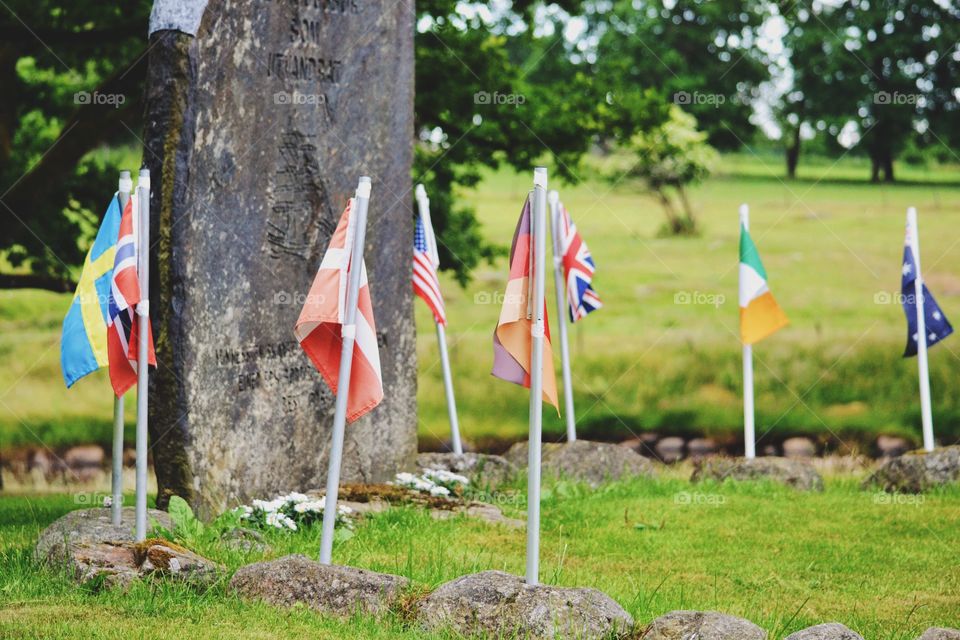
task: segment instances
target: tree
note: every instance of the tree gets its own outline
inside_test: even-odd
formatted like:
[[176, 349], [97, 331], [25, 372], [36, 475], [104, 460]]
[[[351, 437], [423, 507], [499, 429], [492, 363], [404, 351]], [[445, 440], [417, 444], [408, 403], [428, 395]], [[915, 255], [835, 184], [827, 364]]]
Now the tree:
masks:
[[686, 188], [706, 178], [718, 158], [716, 151], [706, 142], [707, 135], [697, 129], [696, 119], [678, 107], [672, 106], [668, 120], [659, 127], [638, 133], [630, 140], [629, 147], [638, 159], [628, 174], [642, 180], [648, 190], [660, 200], [667, 218], [667, 223], [663, 230], [665, 235], [693, 235], [699, 231], [694, 211], [686, 194]]
[[644, 89], [652, 89], [665, 101], [674, 103], [695, 116], [713, 146], [723, 149], [736, 149], [753, 136], [754, 126], [750, 121], [752, 99], [757, 86], [768, 77], [766, 57], [757, 45], [757, 32], [768, 10], [762, 0], [682, 0], [660, 2], [651, 0], [616, 0], [611, 3], [595, 3], [585, 13], [591, 24], [591, 35], [597, 39], [595, 67], [599, 84], [608, 88], [613, 120], [618, 126], [612, 133], [627, 132], [626, 138], [649, 124], [642, 119], [647, 110], [633, 111], [637, 98]]

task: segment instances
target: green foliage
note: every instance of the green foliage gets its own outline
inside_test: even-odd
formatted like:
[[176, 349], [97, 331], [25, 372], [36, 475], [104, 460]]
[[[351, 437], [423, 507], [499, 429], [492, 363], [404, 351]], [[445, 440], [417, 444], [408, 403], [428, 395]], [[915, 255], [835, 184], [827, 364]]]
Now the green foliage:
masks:
[[[643, 181], [647, 189], [657, 196], [667, 217], [667, 224], [663, 232], [669, 235], [692, 235], [698, 232], [695, 216], [686, 194], [686, 188], [705, 179], [716, 164], [719, 157], [716, 151], [706, 142], [707, 134], [697, 129], [696, 119], [677, 106], [670, 108], [669, 119], [658, 127], [636, 133], [629, 142], [629, 150], [636, 155], [636, 161], [627, 174]], [[676, 195], [677, 203], [671, 198], [671, 192]]]

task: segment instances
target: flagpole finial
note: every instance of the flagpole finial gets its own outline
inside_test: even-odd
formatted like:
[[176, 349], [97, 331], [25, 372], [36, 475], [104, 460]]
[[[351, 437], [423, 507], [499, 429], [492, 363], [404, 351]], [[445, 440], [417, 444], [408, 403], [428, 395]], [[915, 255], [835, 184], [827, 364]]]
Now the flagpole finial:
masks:
[[419, 200], [427, 198], [427, 194], [424, 186], [422, 183], [416, 185], [415, 190], [415, 199]]
[[369, 198], [371, 191], [371, 181], [370, 177], [366, 176], [362, 176], [359, 180], [358, 185], [356, 192], [356, 196], [359, 198]]
[[547, 189], [547, 171], [546, 167], [536, 167], [534, 170], [534, 187], [538, 186]]
[[748, 204], [744, 203], [739, 206], [739, 216], [741, 225], [749, 229], [749, 209]]
[[550, 190], [548, 193], [548, 203], [552, 206], [550, 207], [556, 206], [559, 202], [559, 196], [558, 191], [554, 190]]
[[133, 188], [133, 184], [130, 171], [126, 170], [121, 170], [119, 176], [118, 191], [129, 194]]

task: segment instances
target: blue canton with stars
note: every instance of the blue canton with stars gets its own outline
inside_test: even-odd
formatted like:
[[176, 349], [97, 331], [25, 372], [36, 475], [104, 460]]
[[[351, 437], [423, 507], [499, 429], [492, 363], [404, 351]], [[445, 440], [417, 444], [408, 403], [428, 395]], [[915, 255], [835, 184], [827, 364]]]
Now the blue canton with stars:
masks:
[[[904, 247], [904, 255], [902, 268], [901, 301], [907, 319], [908, 333], [904, 357], [909, 357], [917, 355], [917, 320], [915, 287], [916, 267], [912, 251], [909, 245]], [[924, 283], [923, 288], [924, 312], [928, 347], [934, 345], [951, 334], [954, 330]]]

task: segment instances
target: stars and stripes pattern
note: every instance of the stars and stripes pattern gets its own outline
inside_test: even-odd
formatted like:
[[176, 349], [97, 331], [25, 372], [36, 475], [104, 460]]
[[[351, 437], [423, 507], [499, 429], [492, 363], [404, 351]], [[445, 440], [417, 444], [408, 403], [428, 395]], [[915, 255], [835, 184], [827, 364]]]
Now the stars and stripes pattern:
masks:
[[437, 274], [437, 269], [439, 261], [428, 239], [428, 230], [432, 236], [432, 229], [427, 229], [422, 217], [417, 215], [415, 226], [413, 264], [413, 285], [414, 293], [426, 302], [433, 314], [436, 323], [446, 325], [445, 309]]
[[559, 231], [569, 313], [571, 322], [575, 322], [601, 307], [601, 300], [592, 287], [592, 279], [595, 269], [595, 264], [587, 245], [583, 240], [565, 207], [561, 203], [559, 207], [560, 219]]
[[329, 244], [295, 327], [294, 332], [302, 348], [333, 392], [337, 394], [341, 350], [344, 332], [356, 331], [347, 405], [347, 422], [353, 422], [377, 406], [383, 400], [383, 386], [375, 323], [365, 263], [361, 262], [361, 276], [355, 327], [344, 326], [348, 279], [350, 260], [355, 234], [354, 217], [355, 200], [350, 199]]
[[[137, 382], [138, 328], [134, 310], [141, 299], [137, 267], [138, 252], [134, 230], [134, 218], [135, 196], [131, 196], [123, 210], [120, 221], [119, 233], [116, 245], [108, 306], [107, 346], [111, 384], [117, 397], [121, 396]], [[152, 365], [156, 364], [151, 335], [149, 339], [148, 362]]]
[[[915, 281], [917, 276], [916, 263], [911, 246], [910, 228], [908, 226], [906, 235], [902, 268], [901, 301], [906, 317], [908, 329], [904, 357], [909, 357], [917, 355], [918, 345], [918, 330]], [[922, 289], [924, 314], [927, 346], [932, 346], [950, 335], [953, 331], [953, 327], [947, 319], [924, 283]]]

